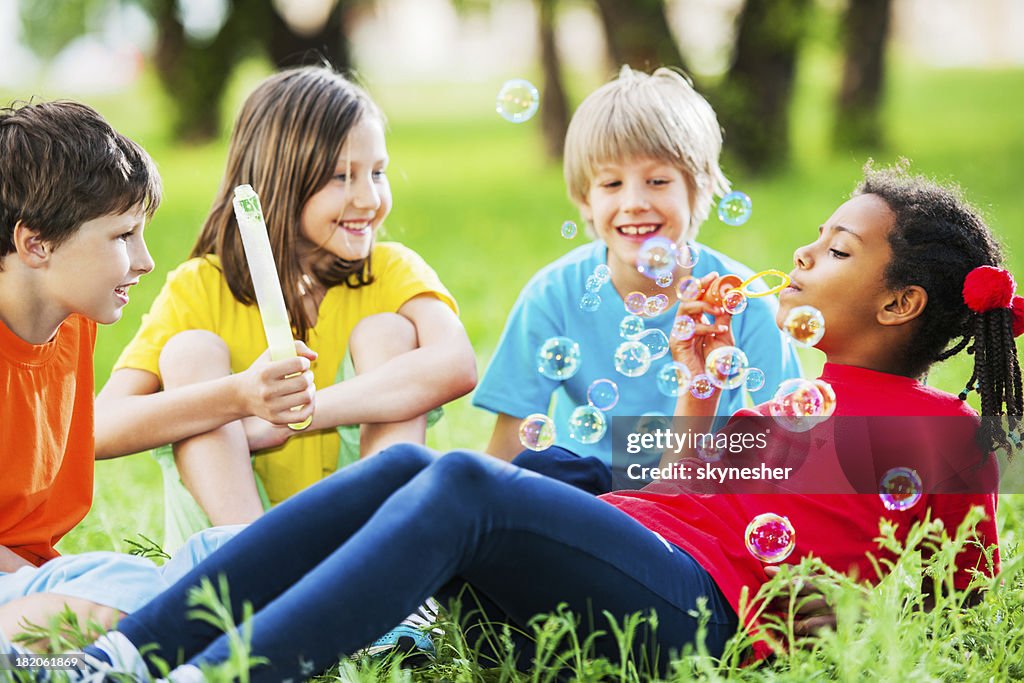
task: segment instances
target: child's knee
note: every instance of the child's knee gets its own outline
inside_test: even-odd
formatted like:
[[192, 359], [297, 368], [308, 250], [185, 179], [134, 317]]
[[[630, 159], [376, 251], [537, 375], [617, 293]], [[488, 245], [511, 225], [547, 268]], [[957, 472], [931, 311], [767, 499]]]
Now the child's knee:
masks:
[[214, 333], [206, 330], [186, 330], [173, 336], [164, 345], [159, 356], [159, 367], [161, 374], [165, 379], [169, 376], [173, 377], [186, 370], [193, 375], [197, 369], [204, 369], [221, 374], [230, 371], [230, 352], [224, 340]]
[[390, 358], [415, 349], [419, 346], [418, 335], [414, 324], [404, 316], [394, 313], [380, 313], [362, 319], [354, 328], [349, 338], [349, 347], [356, 370], [360, 371], [360, 361], [368, 361], [372, 363], [376, 360]]
[[381, 466], [386, 467], [411, 468], [415, 471], [419, 471], [434, 463], [439, 456], [436, 452], [422, 445], [414, 443], [398, 443], [383, 449], [371, 457]]

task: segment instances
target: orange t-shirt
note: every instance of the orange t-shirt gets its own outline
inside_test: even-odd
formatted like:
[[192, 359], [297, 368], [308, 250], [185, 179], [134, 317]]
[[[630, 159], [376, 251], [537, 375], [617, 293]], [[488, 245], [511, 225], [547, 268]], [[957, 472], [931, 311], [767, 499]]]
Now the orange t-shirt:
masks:
[[36, 565], [59, 555], [53, 546], [87, 514], [93, 495], [94, 447], [94, 388], [93, 355], [97, 324], [79, 315], [73, 315], [62, 323], [53, 339], [43, 345], [32, 345], [19, 338], [0, 321], [0, 543]]

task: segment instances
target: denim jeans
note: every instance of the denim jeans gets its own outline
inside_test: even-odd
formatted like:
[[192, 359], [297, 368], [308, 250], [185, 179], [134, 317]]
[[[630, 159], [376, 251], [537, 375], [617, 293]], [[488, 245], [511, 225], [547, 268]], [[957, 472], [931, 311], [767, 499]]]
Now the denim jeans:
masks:
[[[118, 628], [137, 647], [156, 644], [156, 654], [171, 662], [218, 663], [229, 658], [228, 639], [207, 623], [188, 619], [188, 592], [205, 577], [226, 577], [236, 621], [241, 621], [243, 601], [252, 603], [252, 653], [270, 660], [252, 671], [252, 681], [276, 681], [313, 675], [387, 631], [432, 595], [443, 601], [468, 586], [500, 615], [487, 614], [523, 628], [535, 614], [554, 611], [561, 602], [583, 617], [581, 639], [592, 629], [608, 630], [604, 610], [618, 618], [638, 611], [658, 613], [657, 632], [638, 635], [637, 654], [664, 666], [668, 653], [695, 640], [697, 598], [706, 597], [711, 614], [706, 643], [714, 655], [737, 629], [737, 617], [707, 573], [690, 556], [616, 508], [576, 488], [481, 454], [457, 450], [441, 456], [421, 446], [400, 444], [343, 469], [268, 512], [153, 601], [121, 622]], [[595, 640], [598, 653], [616, 659], [619, 645], [604, 635]]]

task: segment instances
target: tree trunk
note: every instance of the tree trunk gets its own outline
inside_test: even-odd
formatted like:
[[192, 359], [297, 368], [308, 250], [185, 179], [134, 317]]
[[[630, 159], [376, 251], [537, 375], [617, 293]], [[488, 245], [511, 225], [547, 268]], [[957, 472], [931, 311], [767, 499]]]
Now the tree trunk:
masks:
[[715, 105], [725, 132], [725, 149], [753, 171], [769, 170], [786, 163], [789, 149], [789, 105], [793, 87], [798, 47], [804, 31], [804, 22], [810, 0], [748, 0], [740, 14], [734, 61], [725, 80], [716, 92]]
[[556, 0], [536, 0], [537, 5], [543, 81], [541, 90], [540, 111], [541, 125], [548, 157], [554, 160], [561, 160], [569, 117], [567, 97], [561, 76], [561, 67], [556, 42]]
[[675, 66], [685, 70], [684, 61], [669, 27], [665, 13], [665, 6], [663, 0], [595, 0], [603, 26], [610, 56], [616, 67], [627, 63], [634, 68], [650, 71], [661, 66]]
[[844, 22], [844, 47], [845, 57], [842, 82], [837, 101], [834, 141], [837, 148], [878, 146], [883, 142], [879, 111], [884, 84], [884, 71], [885, 53], [890, 21], [890, 0], [857, 0], [849, 3]]
[[279, 14], [276, 9], [270, 9], [270, 33], [267, 45], [272, 60], [276, 66], [282, 67], [320, 63], [320, 59], [325, 59], [339, 71], [346, 72], [351, 69], [351, 57], [346, 28], [347, 11], [343, 8], [344, 0], [337, 0], [325, 22], [317, 31], [310, 35], [296, 33]]
[[156, 71], [173, 107], [172, 133], [176, 139], [199, 143], [213, 139], [218, 136], [223, 91], [240, 54], [239, 38], [244, 34], [246, 21], [244, 12], [232, 12], [218, 34], [208, 44], [198, 45], [189, 40], [178, 17], [175, 0], [158, 0], [154, 5], [154, 15], [158, 31], [155, 59]]

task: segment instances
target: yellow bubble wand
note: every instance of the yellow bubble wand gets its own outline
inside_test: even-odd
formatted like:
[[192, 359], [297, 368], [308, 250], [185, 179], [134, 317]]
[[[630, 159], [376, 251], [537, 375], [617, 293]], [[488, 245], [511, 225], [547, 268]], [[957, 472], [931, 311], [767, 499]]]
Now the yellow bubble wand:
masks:
[[[253, 283], [256, 299], [272, 361], [296, 357], [296, 353], [292, 330], [277, 271], [259, 198], [251, 185], [246, 184], [235, 187], [233, 205], [247, 263]], [[298, 431], [307, 428], [312, 420], [312, 415], [299, 423], [290, 423], [289, 428]], [[302, 406], [296, 406], [292, 410], [300, 410]]]
[[[770, 269], [759, 272], [743, 281], [737, 288], [742, 293], [749, 298], [757, 298], [779, 293], [791, 283], [791, 278], [784, 272], [774, 269]], [[780, 281], [777, 285], [770, 287], [764, 291], [752, 291], [751, 287], [756, 281], [768, 277], [777, 277]]]

